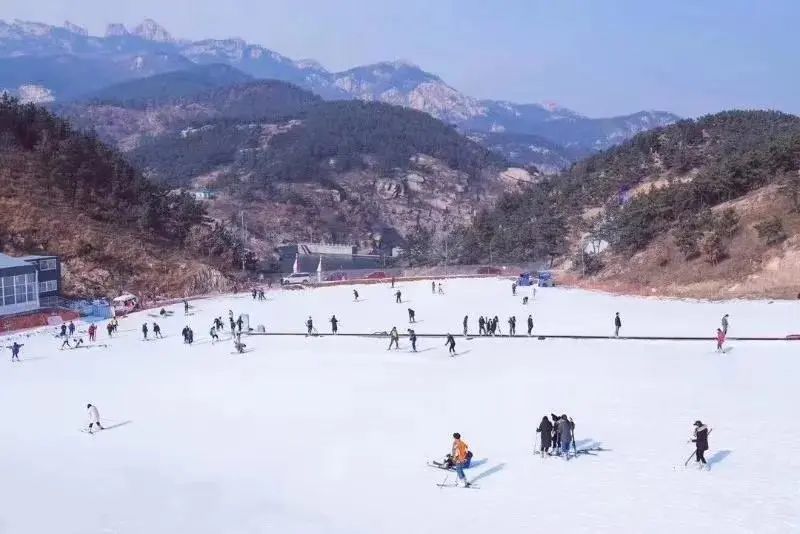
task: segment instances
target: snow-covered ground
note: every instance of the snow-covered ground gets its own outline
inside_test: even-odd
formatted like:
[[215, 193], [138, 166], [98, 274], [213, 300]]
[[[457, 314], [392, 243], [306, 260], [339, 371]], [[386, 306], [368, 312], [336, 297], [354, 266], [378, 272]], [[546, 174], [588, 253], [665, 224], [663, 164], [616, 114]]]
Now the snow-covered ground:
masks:
[[[357, 287], [364, 302], [352, 303], [352, 287], [269, 293], [269, 302], [254, 302], [247, 296], [199, 300], [188, 319], [179, 304], [173, 317], [158, 321], [168, 338], [142, 343], [140, 325], [155, 320], [142, 312], [120, 321], [121, 336], [108, 340], [102, 324], [98, 336], [108, 347], [61, 351], [50, 331], [23, 337], [22, 363], [9, 364], [10, 352], [4, 349], [0, 377], [0, 533], [37, 533], [412, 533], [649, 532], [787, 533], [800, 531], [800, 423], [797, 418], [800, 342], [732, 342], [729, 354], [716, 354], [712, 342], [644, 342], [617, 340], [457, 339], [459, 357], [449, 358], [440, 338], [419, 339], [420, 353], [411, 354], [404, 338], [399, 351], [387, 352], [385, 339], [352, 338], [246, 337], [251, 352], [234, 356], [231, 343], [209, 344], [208, 329], [212, 317], [249, 312], [252, 326], [262, 323], [270, 330], [302, 331], [305, 318], [312, 314], [320, 331], [328, 331], [327, 318], [335, 312], [342, 332], [370, 332], [407, 327], [407, 307], [417, 310], [417, 332], [460, 332], [465, 313], [474, 332], [478, 315], [500, 315], [503, 333], [508, 315], [516, 314], [521, 333], [528, 313], [534, 314], [537, 333], [609, 334], [614, 312], [621, 312], [624, 335], [713, 335], [723, 313], [730, 313], [730, 335], [783, 335], [800, 332], [800, 303], [739, 302], [713, 303], [615, 297], [559, 288], [539, 290], [535, 301], [524, 308], [507, 281], [464, 280], [445, 283], [446, 295], [431, 295], [429, 283], [402, 284], [407, 305], [396, 305], [389, 285]], [[579, 448], [601, 443], [608, 450], [568, 461], [531, 455], [538, 420], [554, 411], [574, 417]], [[480, 489], [438, 488], [446, 472], [425, 466], [448, 451], [452, 432], [459, 431], [482, 463], [468, 471]], [[692, 423], [699, 417], [712, 428], [709, 472], [683, 468]], [[82, 432], [88, 401], [98, 406], [107, 426], [129, 422], [92, 436]], [[179, 333], [188, 320], [195, 332], [195, 346], [184, 346]]]

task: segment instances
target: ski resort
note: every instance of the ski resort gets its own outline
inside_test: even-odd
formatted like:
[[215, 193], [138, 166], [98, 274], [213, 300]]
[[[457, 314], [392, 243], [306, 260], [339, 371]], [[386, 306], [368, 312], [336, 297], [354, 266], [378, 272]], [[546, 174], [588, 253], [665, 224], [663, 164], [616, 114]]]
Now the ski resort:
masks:
[[[800, 361], [800, 309], [794, 301], [702, 301], [632, 298], [564, 288], [513, 287], [511, 278], [484, 278], [347, 285], [266, 292], [263, 300], [246, 293], [195, 299], [102, 322], [74, 322], [74, 330], [50, 326], [4, 336], [5, 371], [0, 374], [0, 398], [4, 423], [0, 448], [2, 473], [0, 531], [11, 533], [74, 532], [154, 533], [285, 532], [313, 533], [502, 532], [667, 532], [786, 533], [800, 530], [798, 442], [800, 426], [793, 412]], [[495, 336], [479, 334], [479, 318], [493, 324], [496, 316]], [[726, 329], [719, 351], [717, 330]], [[510, 318], [520, 326], [510, 336]], [[451, 334], [453, 352], [444, 344]]]

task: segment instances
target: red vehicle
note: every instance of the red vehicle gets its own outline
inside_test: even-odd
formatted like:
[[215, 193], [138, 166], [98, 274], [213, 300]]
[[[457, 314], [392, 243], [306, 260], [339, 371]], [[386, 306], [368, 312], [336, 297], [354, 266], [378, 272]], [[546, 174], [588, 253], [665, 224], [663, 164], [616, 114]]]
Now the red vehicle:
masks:
[[386, 273], [382, 271], [378, 271], [371, 273], [365, 278], [370, 279], [384, 279], [388, 277]]
[[499, 268], [490, 266], [486, 266], [484, 267], [480, 267], [477, 272], [477, 274], [492, 275], [497, 275], [502, 274], [502, 270]]

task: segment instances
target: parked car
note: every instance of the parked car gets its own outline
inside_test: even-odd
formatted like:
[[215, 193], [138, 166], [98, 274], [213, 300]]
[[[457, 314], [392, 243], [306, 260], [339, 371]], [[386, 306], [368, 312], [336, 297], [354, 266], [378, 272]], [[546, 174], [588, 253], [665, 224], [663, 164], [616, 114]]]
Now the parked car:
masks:
[[281, 281], [281, 285], [303, 284], [310, 283], [312, 277], [311, 273], [303, 272], [299, 272], [297, 273], [293, 273], [289, 275], [282, 278]]
[[342, 272], [333, 272], [326, 276], [325, 280], [328, 281], [342, 281], [347, 280], [347, 277], [346, 273]]
[[384, 279], [388, 277], [386, 273], [382, 271], [378, 271], [371, 273], [365, 278], [370, 279]]
[[489, 266], [485, 266], [478, 269], [477, 274], [488, 275], [498, 275], [502, 274], [502, 269], [495, 267]]
[[537, 273], [538, 281], [538, 287], [555, 287], [555, 281], [550, 271], [540, 271]]
[[520, 274], [517, 280], [517, 285], [520, 287], [531, 286], [534, 284], [533, 280], [534, 278], [531, 272], [525, 272]]

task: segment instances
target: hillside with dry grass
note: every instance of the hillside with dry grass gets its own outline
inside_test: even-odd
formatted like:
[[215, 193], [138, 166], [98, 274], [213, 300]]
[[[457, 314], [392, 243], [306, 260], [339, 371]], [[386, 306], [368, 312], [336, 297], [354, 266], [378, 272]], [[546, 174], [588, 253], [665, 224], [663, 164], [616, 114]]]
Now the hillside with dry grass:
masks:
[[487, 211], [456, 235], [470, 250], [492, 247], [495, 257], [517, 259], [515, 255], [536, 245], [541, 260], [555, 255], [561, 279], [572, 284], [601, 289], [642, 294], [706, 298], [754, 297], [796, 298], [800, 290], [800, 148], [800, 118], [776, 112], [732, 111], [687, 121], [639, 135], [616, 148], [584, 160], [565, 173], [501, 200], [497, 209]]
[[12, 254], [34, 254], [46, 252], [59, 255], [63, 261], [65, 294], [76, 296], [109, 296], [124, 291], [134, 291], [143, 296], [174, 296], [227, 288], [231, 282], [222, 274], [238, 260], [236, 246], [224, 228], [209, 223], [202, 207], [186, 195], [175, 195], [145, 179], [116, 153], [91, 136], [74, 132], [68, 123], [33, 105], [22, 105], [4, 96], [0, 105], [0, 250]]

